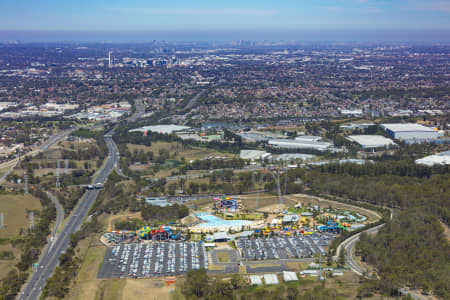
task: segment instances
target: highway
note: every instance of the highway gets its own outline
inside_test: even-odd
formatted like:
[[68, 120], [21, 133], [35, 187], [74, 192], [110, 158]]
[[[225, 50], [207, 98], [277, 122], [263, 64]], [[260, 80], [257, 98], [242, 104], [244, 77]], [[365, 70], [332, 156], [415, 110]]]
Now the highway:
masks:
[[0, 169], [9, 168], [10, 168], [8, 171], [3, 174], [0, 178], [0, 182], [3, 182], [6, 178], [11, 172], [19, 161], [27, 156], [33, 156], [41, 152], [46, 151], [52, 146], [61, 140], [69, 135], [74, 131], [76, 130], [76, 128], [74, 129], [66, 130], [59, 133], [51, 137], [42, 144], [40, 145], [33, 145], [34, 150], [14, 159], [11, 160], [0, 164]]
[[[90, 208], [94, 202], [100, 190], [95, 189], [93, 190], [87, 190], [80, 201], [63, 228], [46, 250], [42, 255], [36, 272], [32, 274], [29, 280], [25, 285], [21, 292], [16, 298], [22, 300], [28, 299], [31, 300], [39, 299], [43, 287], [50, 276], [59, 263], [59, 256], [68, 248], [70, 240], [70, 235], [79, 229]], [[105, 183], [109, 175], [118, 163], [119, 157], [116, 146], [112, 138], [112, 132], [108, 132], [105, 136], [105, 141], [107, 145], [109, 153], [105, 161], [93, 183]]]

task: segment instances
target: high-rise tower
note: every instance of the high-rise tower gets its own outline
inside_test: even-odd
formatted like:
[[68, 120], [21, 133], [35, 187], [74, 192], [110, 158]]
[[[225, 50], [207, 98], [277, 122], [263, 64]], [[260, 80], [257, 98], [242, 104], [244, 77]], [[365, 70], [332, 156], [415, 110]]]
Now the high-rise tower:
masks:
[[110, 50], [108, 53], [108, 67], [111, 68], [112, 66], [112, 53]]

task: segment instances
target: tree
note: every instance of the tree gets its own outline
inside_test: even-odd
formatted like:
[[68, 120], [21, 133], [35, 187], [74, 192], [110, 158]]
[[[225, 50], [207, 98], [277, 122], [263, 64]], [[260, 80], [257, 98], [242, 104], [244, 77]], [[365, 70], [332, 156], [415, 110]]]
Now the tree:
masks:
[[293, 287], [289, 287], [287, 290], [287, 299], [290, 300], [296, 300], [298, 298], [299, 294], [299, 292], [297, 288]]
[[200, 298], [205, 296], [208, 289], [208, 277], [205, 269], [203, 268], [197, 270], [191, 270], [186, 273], [186, 278], [183, 289], [183, 294], [188, 298], [193, 297]]
[[345, 265], [345, 251], [343, 250], [341, 250], [339, 254], [337, 265], [339, 268], [343, 268]]

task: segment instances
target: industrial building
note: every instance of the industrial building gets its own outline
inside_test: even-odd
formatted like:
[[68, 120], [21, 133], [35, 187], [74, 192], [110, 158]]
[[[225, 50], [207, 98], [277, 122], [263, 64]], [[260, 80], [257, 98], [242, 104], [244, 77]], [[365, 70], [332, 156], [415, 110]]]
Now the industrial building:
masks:
[[362, 147], [363, 150], [369, 150], [373, 151], [378, 148], [388, 148], [396, 145], [392, 140], [379, 135], [352, 135], [347, 137], [347, 140], [354, 142], [358, 144]]
[[287, 162], [300, 160], [301, 161], [309, 161], [313, 160], [316, 156], [311, 154], [293, 153], [284, 153], [273, 158], [273, 160], [280, 161], [287, 161]]
[[331, 150], [333, 145], [330, 143], [326, 142], [308, 141], [303, 140], [281, 139], [274, 139], [268, 141], [268, 144], [275, 148], [298, 149], [311, 149], [319, 151], [324, 151]]
[[429, 166], [440, 165], [450, 165], [450, 150], [438, 154], [432, 155], [419, 159], [415, 160], [415, 163], [418, 164]]
[[435, 140], [444, 135], [444, 133], [434, 128], [427, 127], [419, 124], [412, 123], [404, 124], [397, 124], [383, 124], [379, 125], [386, 131], [386, 133], [390, 136], [395, 139], [401, 140], [410, 143], [424, 142], [431, 141]]
[[145, 202], [149, 205], [158, 206], [162, 207], [171, 206], [172, 204], [167, 201], [166, 197], [145, 197]]
[[256, 150], [241, 150], [240, 153], [240, 158], [252, 161], [256, 161], [262, 159], [264, 159], [270, 156], [270, 153], [264, 152], [266, 151]]
[[298, 141], [311, 142], [317, 142], [321, 140], [322, 138], [319, 136], [298, 136], [294, 139]]
[[128, 131], [131, 132], [142, 132], [144, 135], [148, 132], [155, 132], [163, 134], [172, 134], [172, 133], [190, 129], [190, 127], [177, 125], [169, 124], [171, 125], [164, 125], [146, 126], [130, 130]]
[[339, 127], [343, 130], [351, 130], [349, 131], [358, 130], [363, 130], [376, 125], [375, 123], [364, 123], [358, 124], [352, 123], [350, 124], [342, 125]]

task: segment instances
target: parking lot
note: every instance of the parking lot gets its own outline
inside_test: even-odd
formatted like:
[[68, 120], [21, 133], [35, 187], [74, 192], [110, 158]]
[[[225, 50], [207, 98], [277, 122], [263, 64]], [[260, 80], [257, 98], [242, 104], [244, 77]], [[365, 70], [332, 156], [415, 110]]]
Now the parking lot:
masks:
[[237, 246], [241, 251], [242, 258], [245, 260], [266, 260], [281, 259], [304, 258], [308, 258], [313, 257], [315, 253], [320, 253], [325, 254], [323, 247], [328, 245], [332, 236], [326, 235], [319, 236], [303, 236], [281, 237], [257, 238], [242, 238], [236, 241]]
[[141, 278], [153, 276], [170, 276], [182, 274], [192, 269], [208, 268], [208, 260], [205, 247], [201, 244], [193, 242], [164, 242], [160, 243], [156, 242], [147, 244], [132, 244], [118, 245], [107, 249], [103, 263], [97, 275], [98, 278]]

